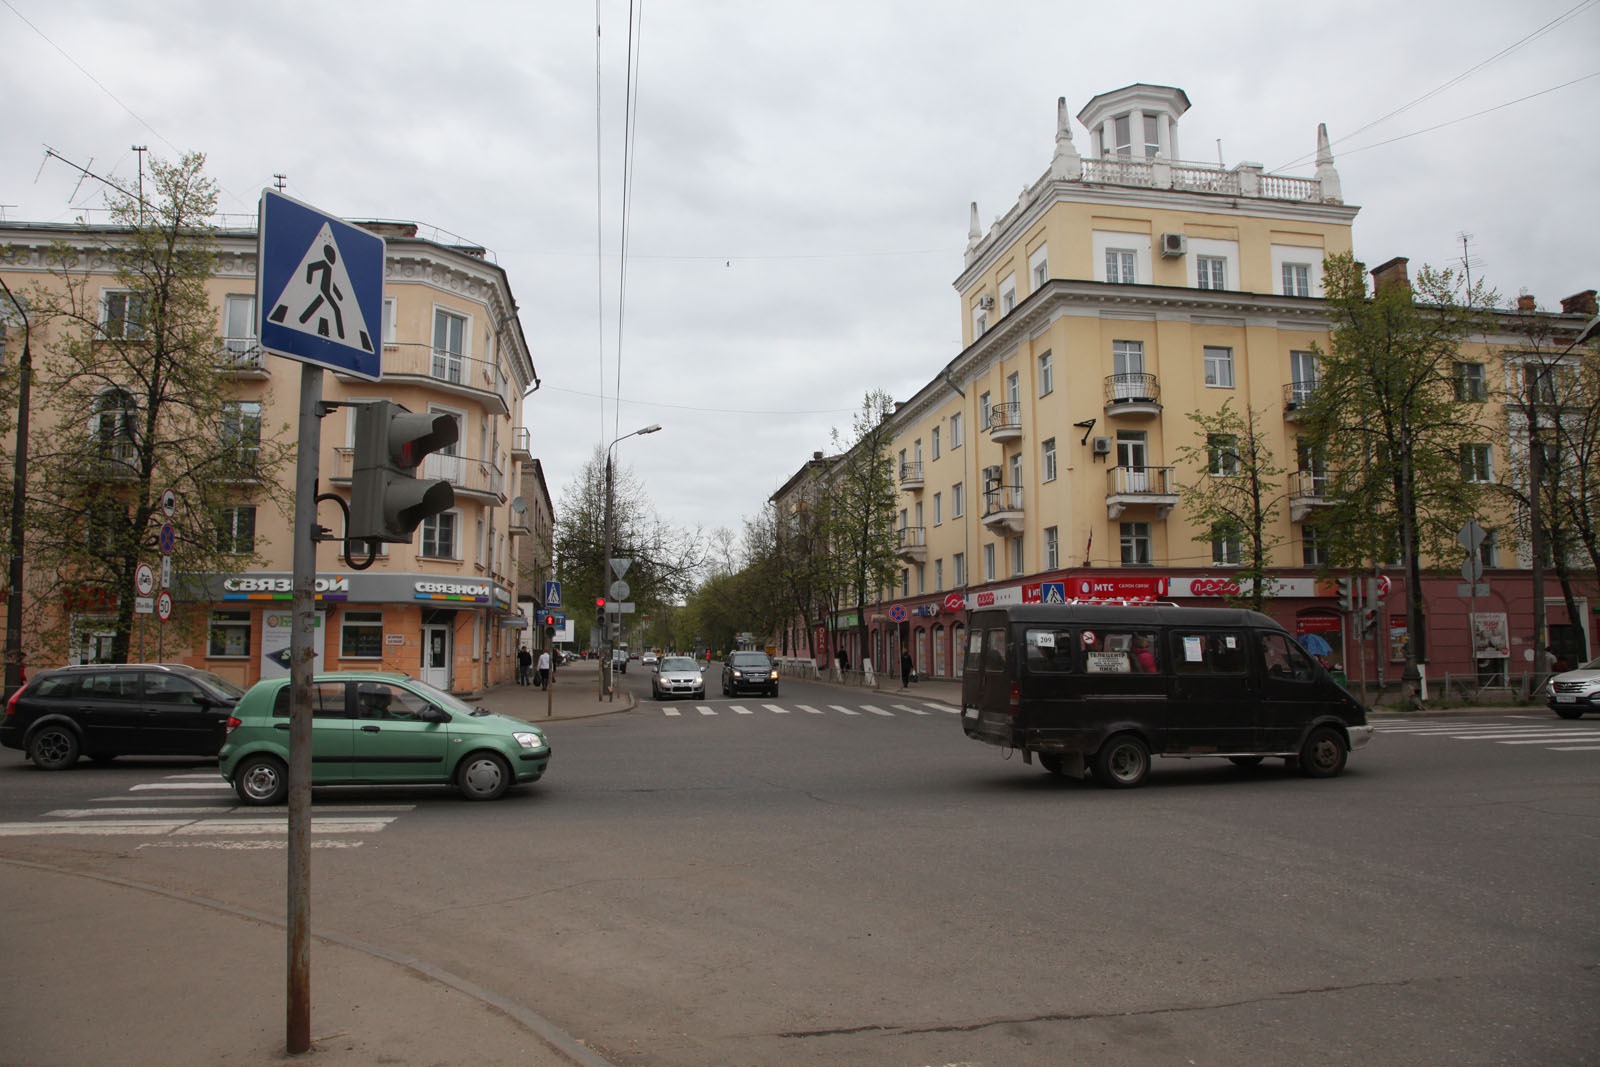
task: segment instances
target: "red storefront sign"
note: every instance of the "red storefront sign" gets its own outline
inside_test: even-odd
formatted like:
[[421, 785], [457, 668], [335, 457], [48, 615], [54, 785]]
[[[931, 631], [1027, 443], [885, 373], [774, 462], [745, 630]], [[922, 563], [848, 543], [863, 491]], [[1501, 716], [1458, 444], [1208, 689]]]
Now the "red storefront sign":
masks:
[[1076, 577], [1067, 581], [1069, 597], [1081, 600], [1110, 599], [1153, 599], [1166, 597], [1170, 580], [1165, 576], [1139, 576]]
[[1212, 596], [1223, 597], [1238, 596], [1242, 592], [1238, 583], [1235, 579], [1215, 579], [1197, 578], [1190, 581], [1190, 595], [1195, 597]]

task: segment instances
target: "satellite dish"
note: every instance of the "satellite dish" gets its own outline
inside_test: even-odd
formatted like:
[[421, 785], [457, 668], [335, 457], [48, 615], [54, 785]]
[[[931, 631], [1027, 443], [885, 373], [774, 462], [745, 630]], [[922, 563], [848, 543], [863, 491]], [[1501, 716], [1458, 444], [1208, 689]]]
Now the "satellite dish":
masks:
[[524, 498], [519, 496], [513, 499], [510, 506], [513, 513], [517, 515], [521, 515], [527, 512], [528, 506]]

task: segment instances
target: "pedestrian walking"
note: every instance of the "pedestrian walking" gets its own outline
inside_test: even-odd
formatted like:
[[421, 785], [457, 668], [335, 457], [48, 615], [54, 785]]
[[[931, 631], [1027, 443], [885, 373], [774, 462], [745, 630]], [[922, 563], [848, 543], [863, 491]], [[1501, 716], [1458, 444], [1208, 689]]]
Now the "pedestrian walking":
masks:
[[549, 650], [543, 650], [539, 658], [537, 669], [539, 689], [547, 689], [551, 670], [551, 656]]
[[902, 650], [900, 664], [902, 683], [902, 689], [908, 689], [913, 676], [914, 668], [913, 661], [909, 650]]
[[517, 653], [517, 685], [527, 685], [531, 683], [530, 673], [533, 662], [533, 658], [527, 646], [522, 646]]

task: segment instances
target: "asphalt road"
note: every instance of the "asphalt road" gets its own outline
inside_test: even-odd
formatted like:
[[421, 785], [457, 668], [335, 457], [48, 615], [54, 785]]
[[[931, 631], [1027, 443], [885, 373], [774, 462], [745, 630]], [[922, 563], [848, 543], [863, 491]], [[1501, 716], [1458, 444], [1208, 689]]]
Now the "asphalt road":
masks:
[[[1600, 995], [1600, 720], [1565, 724], [1538, 711], [1393, 723], [1333, 781], [1306, 781], [1275, 763], [1252, 773], [1210, 762], [1159, 761], [1145, 788], [1119, 792], [1044, 774], [963, 737], [957, 716], [908, 693], [871, 693], [786, 681], [780, 697], [720, 697], [658, 705], [643, 671], [622, 678], [642, 699], [632, 713], [549, 725], [556, 758], [545, 780], [491, 805], [469, 804], [440, 789], [319, 794], [313, 868], [313, 924], [420, 957], [530, 1006], [619, 1065], [928, 1065], [1191, 1064], [1576, 1064], [1600, 1062], [1594, 1018]], [[253, 909], [281, 907], [285, 856], [268, 829], [232, 814], [231, 796], [208, 787], [206, 765], [122, 761], [49, 776], [37, 772], [0, 757], [0, 854], [104, 871]], [[135, 834], [7, 831], [73, 822], [158, 826]], [[158, 831], [162, 820], [219, 820], [211, 832]]]

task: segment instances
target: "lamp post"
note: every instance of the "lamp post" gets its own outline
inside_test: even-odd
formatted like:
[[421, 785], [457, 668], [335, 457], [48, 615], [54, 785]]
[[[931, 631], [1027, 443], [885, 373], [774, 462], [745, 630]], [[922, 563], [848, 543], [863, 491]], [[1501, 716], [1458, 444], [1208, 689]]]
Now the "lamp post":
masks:
[[[1533, 640], [1535, 689], [1546, 669], [1545, 655], [1548, 647], [1544, 590], [1544, 532], [1541, 497], [1544, 465], [1543, 446], [1539, 439], [1539, 410], [1541, 394], [1547, 383], [1548, 364], [1541, 364], [1533, 382], [1526, 383], [1529, 451], [1529, 522], [1533, 600]], [[1579, 345], [1600, 334], [1600, 314], [1590, 318], [1577, 335], [1554, 360], [1560, 361]]]
[[[602, 570], [602, 592], [607, 594], [607, 611], [611, 603], [608, 590], [612, 568], [614, 526], [613, 491], [613, 451], [620, 442], [631, 437], [655, 433], [663, 429], [658, 423], [650, 425], [613, 439], [607, 447], [605, 473], [605, 552]], [[603, 613], [601, 621], [603, 636], [602, 644], [603, 656], [600, 672], [600, 697], [604, 698], [611, 693], [613, 645], [609, 620]]]
[[[23, 321], [23, 348], [18, 371], [18, 412], [15, 430], [14, 470], [10, 528], [7, 615], [5, 646], [4, 691], [7, 697], [21, 686], [23, 662], [22, 629], [24, 562], [24, 518], [27, 478], [31, 370], [31, 325], [21, 302], [16, 299], [4, 281], [0, 278], [0, 288]], [[0, 314], [0, 331], [5, 328], [6, 316]]]

